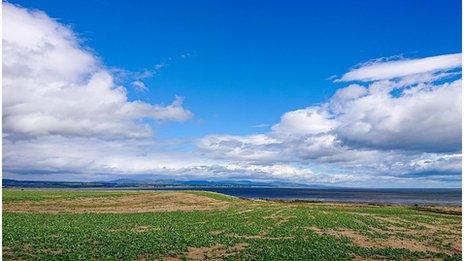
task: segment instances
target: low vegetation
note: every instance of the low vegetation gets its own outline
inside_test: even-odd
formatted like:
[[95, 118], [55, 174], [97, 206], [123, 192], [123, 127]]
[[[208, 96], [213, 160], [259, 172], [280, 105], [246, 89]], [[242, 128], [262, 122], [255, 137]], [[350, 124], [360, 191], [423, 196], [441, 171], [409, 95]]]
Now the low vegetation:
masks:
[[403, 206], [384, 206], [318, 203], [258, 201], [244, 200], [209, 192], [79, 191], [25, 190], [3, 190], [3, 258], [7, 260], [217, 260], [317, 260], [388, 259], [428, 259], [461, 260], [461, 208], [418, 208]]

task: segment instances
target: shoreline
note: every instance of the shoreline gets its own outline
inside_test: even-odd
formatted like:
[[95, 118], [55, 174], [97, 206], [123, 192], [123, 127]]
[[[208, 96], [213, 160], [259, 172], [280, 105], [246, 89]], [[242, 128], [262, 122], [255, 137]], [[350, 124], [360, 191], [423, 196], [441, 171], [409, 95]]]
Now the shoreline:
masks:
[[[132, 192], [167, 192], [171, 191], [200, 192], [216, 193], [217, 194], [249, 201], [262, 201], [283, 203], [292, 204], [304, 203], [309, 204], [343, 205], [345, 206], [349, 205], [354, 206], [399, 206], [421, 210], [422, 209], [434, 209], [439, 213], [444, 213], [443, 209], [454, 209], [449, 212], [455, 214], [458, 212], [461, 214], [462, 210], [462, 204], [448, 203], [403, 203], [397, 203], [376, 201], [336, 200], [327, 199], [327, 200], [320, 199], [288, 198], [266, 197], [249, 197], [232, 195], [211, 190], [206, 190], [191, 188], [147, 188], [131, 187], [109, 188], [45, 188], [47, 187], [35, 188], [10, 187], [2, 189], [7, 190], [12, 190], [35, 191], [39, 190], [50, 191], [91, 191], [112, 192], [110, 191], [119, 192], [123, 191]], [[211, 187], [203, 187], [207, 189], [216, 189]]]

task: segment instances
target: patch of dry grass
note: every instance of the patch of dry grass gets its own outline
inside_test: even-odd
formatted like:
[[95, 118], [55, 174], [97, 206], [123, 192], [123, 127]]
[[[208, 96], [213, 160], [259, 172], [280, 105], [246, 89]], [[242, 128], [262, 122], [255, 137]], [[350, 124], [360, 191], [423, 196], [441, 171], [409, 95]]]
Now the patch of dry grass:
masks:
[[33, 201], [7, 202], [3, 204], [4, 211], [11, 212], [27, 212], [50, 213], [66, 212], [77, 213], [128, 213], [151, 212], [186, 211], [223, 209], [228, 208], [228, 203], [204, 196], [181, 192], [160, 192], [158, 193], [146, 193], [122, 195], [115, 197], [87, 197], [71, 199], [65, 199]]

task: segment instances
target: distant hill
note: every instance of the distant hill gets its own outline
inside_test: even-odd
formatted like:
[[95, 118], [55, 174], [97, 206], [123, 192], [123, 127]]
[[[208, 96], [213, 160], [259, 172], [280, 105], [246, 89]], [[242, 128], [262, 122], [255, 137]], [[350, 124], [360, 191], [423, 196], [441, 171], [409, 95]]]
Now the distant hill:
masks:
[[95, 188], [116, 187], [117, 184], [105, 182], [73, 182], [51, 181], [29, 181], [23, 180], [3, 179], [3, 188], [15, 187], [20, 188]]
[[150, 180], [120, 179], [109, 181], [85, 182], [48, 181], [29, 181], [25, 180], [3, 179], [3, 187], [6, 188], [122, 188], [126, 187], [145, 188], [168, 187], [279, 187], [318, 188], [324, 188], [329, 186], [314, 185], [310, 185], [299, 183], [279, 181], [266, 182], [262, 181], [238, 180], [209, 181], [205, 180], [193, 180], [183, 181], [172, 179]]

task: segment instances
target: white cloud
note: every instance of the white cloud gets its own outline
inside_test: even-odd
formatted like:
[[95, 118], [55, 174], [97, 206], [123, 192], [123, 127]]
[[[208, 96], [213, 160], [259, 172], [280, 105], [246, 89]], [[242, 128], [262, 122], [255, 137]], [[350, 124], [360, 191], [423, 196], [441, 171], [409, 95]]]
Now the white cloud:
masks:
[[405, 90], [401, 90], [395, 95], [390, 92], [382, 92], [374, 89], [379, 86], [373, 84], [365, 90], [369, 93], [356, 99], [342, 100], [336, 95], [331, 102], [335, 104], [337, 112], [335, 116], [339, 126], [334, 131], [343, 142], [352, 146], [361, 146], [379, 149], [415, 150], [427, 152], [453, 152], [461, 150], [461, 97], [462, 89], [461, 79], [440, 85], [422, 84]]
[[461, 67], [462, 54], [458, 53], [459, 54], [452, 54], [442, 55], [418, 59], [382, 60], [378, 60], [362, 64], [357, 68], [353, 69], [342, 76], [341, 81], [371, 81], [397, 78], [406, 76], [427, 73], [433, 73], [452, 70]]
[[167, 149], [172, 145], [145, 140], [102, 140], [97, 138], [79, 137], [66, 137], [54, 135], [49, 135], [30, 140], [26, 139], [20, 140], [5, 140], [4, 145], [3, 165], [5, 173], [14, 173], [13, 177], [32, 177], [44, 175], [48, 175], [49, 179], [62, 179], [69, 175], [77, 175], [81, 178], [94, 179], [112, 179], [119, 176], [129, 176], [146, 174], [161, 177], [185, 179], [219, 179], [238, 178], [258, 180], [289, 180], [307, 182], [325, 182], [327, 176], [315, 174], [308, 167], [297, 167], [287, 164], [276, 164], [260, 165], [242, 161], [233, 162], [206, 158], [194, 152], [178, 152]]
[[210, 135], [199, 140], [198, 145], [201, 149], [218, 157], [239, 159], [269, 161], [301, 161], [316, 160], [322, 162], [346, 162], [361, 158], [378, 160], [378, 151], [404, 151], [410, 153], [453, 153], [461, 151], [461, 79], [439, 85], [423, 84], [405, 89], [396, 89], [394, 82], [376, 82], [367, 87], [352, 85], [338, 90], [327, 103], [285, 113], [281, 118], [280, 122], [274, 125], [270, 133], [244, 136], [218, 135]]
[[169, 106], [154, 105], [146, 102], [128, 100], [124, 87], [116, 85], [110, 72], [104, 68], [93, 53], [80, 45], [79, 40], [71, 30], [39, 11], [30, 11], [8, 3], [3, 3], [3, 18], [4, 22], [3, 41], [3, 132], [9, 135], [39, 135], [58, 134], [62, 135], [147, 137], [152, 135], [152, 130], [148, 125], [141, 122], [141, 118], [151, 118], [157, 120], [166, 120], [183, 121], [191, 118], [193, 114], [182, 106], [182, 99], [178, 98]]
[[[412, 79], [409, 75], [392, 81], [383, 80], [371, 82], [366, 86], [355, 84], [340, 89], [325, 103], [285, 113], [278, 123], [274, 125], [268, 133], [244, 136], [210, 135], [199, 141], [199, 148], [217, 158], [229, 158], [245, 160], [267, 164], [271, 162], [330, 164], [332, 168], [355, 172], [359, 175], [402, 177], [412, 174], [419, 176], [423, 173], [430, 175], [434, 173], [460, 173], [461, 133], [461, 101], [462, 86], [459, 74], [453, 74], [451, 78], [438, 77], [430, 78], [422, 76]], [[257, 142], [256, 136], [261, 141], [270, 142]], [[431, 61], [427, 57], [422, 61]]]
[[136, 81], [131, 82], [131, 85], [138, 91], [148, 91], [148, 89], [145, 84], [141, 81], [140, 80], [136, 80]]
[[269, 124], [263, 123], [262, 124], [258, 124], [250, 126], [253, 128], [264, 128], [269, 126]]
[[327, 133], [336, 126], [336, 122], [330, 119], [330, 114], [323, 108], [316, 106], [315, 106], [293, 111], [285, 113], [281, 118], [280, 122], [272, 127], [274, 134], [278, 136], [296, 136], [313, 135], [323, 133]]
[[261, 134], [261, 135], [238, 136], [228, 135], [209, 135], [198, 140], [196, 145], [202, 150], [208, 153], [214, 153], [218, 158], [240, 160], [257, 160], [261, 161], [268, 160], [274, 160], [279, 155], [279, 151], [277, 149], [281, 142], [269, 136]]

